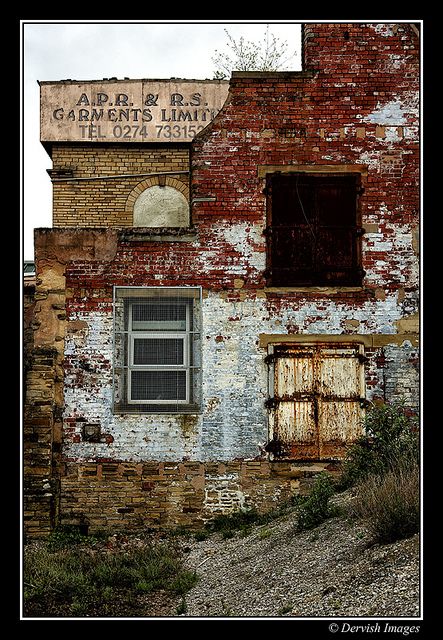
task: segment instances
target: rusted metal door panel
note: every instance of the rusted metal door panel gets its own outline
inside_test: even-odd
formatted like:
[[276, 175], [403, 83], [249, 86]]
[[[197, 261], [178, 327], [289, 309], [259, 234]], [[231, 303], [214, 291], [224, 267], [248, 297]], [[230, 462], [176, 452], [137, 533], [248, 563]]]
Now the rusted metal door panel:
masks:
[[275, 371], [275, 393], [278, 398], [282, 398], [287, 395], [291, 395], [295, 389], [295, 368], [293, 359], [284, 358], [284, 359], [279, 360], [279, 364]]
[[283, 458], [314, 459], [341, 458], [344, 454], [346, 447], [362, 433], [362, 412], [361, 401], [364, 396], [364, 375], [359, 346], [333, 346], [322, 344], [313, 345], [290, 345], [277, 347], [271, 359], [273, 371], [270, 407], [270, 450], [276, 457]]
[[319, 401], [318, 419], [319, 437], [319, 459], [340, 458], [345, 454], [347, 446], [357, 439], [362, 433], [361, 421], [362, 417], [362, 413], [359, 401], [348, 401], [342, 399], [338, 401]]
[[315, 409], [313, 392], [314, 378], [314, 362], [313, 351], [301, 350], [295, 347], [286, 351], [285, 355], [290, 357], [278, 358], [278, 365], [274, 369], [274, 393], [275, 407], [272, 438], [276, 445], [278, 456], [294, 457], [294, 446], [307, 458], [315, 458], [318, 450], [318, 441], [315, 417]]
[[290, 357], [284, 357], [278, 358], [278, 365], [275, 369], [276, 378], [275, 383], [275, 395], [280, 398], [300, 393], [310, 394], [313, 390], [314, 378], [314, 354], [312, 350], [308, 352], [304, 352], [297, 349], [288, 349], [287, 355]]
[[319, 362], [318, 390], [322, 396], [335, 396], [343, 398], [354, 397], [360, 397], [360, 384], [358, 352], [354, 349], [321, 349], [318, 354]]
[[320, 396], [318, 414], [319, 436], [319, 458], [342, 457], [348, 445], [357, 439], [362, 433], [362, 412], [361, 403], [364, 393], [364, 374], [358, 346], [349, 348], [322, 349], [321, 354], [319, 372], [319, 388]]
[[294, 457], [294, 456], [312, 459], [317, 458], [318, 446], [318, 434], [315, 421], [315, 412], [314, 403], [309, 401], [293, 401], [291, 402], [280, 402], [275, 410], [274, 427], [274, 442], [277, 444], [278, 452], [276, 452], [279, 457]]

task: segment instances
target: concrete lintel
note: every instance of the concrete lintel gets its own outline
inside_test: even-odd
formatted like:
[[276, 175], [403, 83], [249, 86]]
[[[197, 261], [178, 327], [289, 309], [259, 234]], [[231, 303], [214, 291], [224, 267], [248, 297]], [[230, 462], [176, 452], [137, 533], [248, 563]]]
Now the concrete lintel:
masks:
[[326, 165], [316, 164], [309, 165], [303, 164], [293, 164], [289, 165], [257, 165], [257, 174], [258, 178], [264, 178], [269, 173], [281, 172], [282, 173], [298, 172], [315, 173], [360, 173], [366, 176], [368, 171], [367, 165], [361, 164], [324, 164]]
[[419, 336], [416, 332], [409, 334], [333, 334], [326, 334], [259, 334], [259, 344], [260, 348], [267, 348], [269, 344], [294, 343], [302, 344], [319, 343], [359, 343], [369, 348], [375, 348], [390, 345], [396, 345], [401, 346], [405, 341], [409, 341], [413, 346], [418, 346], [419, 342]]
[[292, 293], [323, 294], [328, 295], [344, 293], [355, 293], [364, 291], [364, 287], [330, 287], [312, 286], [310, 287], [264, 287], [265, 294], [270, 293], [283, 294]]
[[131, 242], [195, 242], [198, 238], [196, 230], [194, 227], [147, 227], [132, 227], [120, 231], [120, 240]]

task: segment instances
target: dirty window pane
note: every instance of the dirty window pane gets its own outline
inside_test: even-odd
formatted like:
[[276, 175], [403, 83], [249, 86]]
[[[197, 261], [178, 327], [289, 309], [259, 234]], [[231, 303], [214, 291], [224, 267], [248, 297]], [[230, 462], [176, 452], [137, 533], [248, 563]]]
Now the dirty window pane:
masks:
[[177, 339], [173, 338], [165, 338], [161, 339], [153, 338], [139, 338], [134, 339], [133, 362], [134, 365], [179, 365], [184, 364], [184, 340], [181, 338]]
[[201, 287], [114, 287], [114, 348], [113, 379], [114, 383], [113, 404], [116, 413], [142, 414], [193, 413], [200, 410], [201, 396]]
[[167, 330], [178, 331], [186, 331], [186, 304], [174, 304], [168, 301], [159, 301], [132, 305], [132, 330], [142, 330], [163, 331]]
[[131, 395], [133, 400], [159, 401], [172, 400], [186, 400], [186, 371], [134, 371], [131, 372]]

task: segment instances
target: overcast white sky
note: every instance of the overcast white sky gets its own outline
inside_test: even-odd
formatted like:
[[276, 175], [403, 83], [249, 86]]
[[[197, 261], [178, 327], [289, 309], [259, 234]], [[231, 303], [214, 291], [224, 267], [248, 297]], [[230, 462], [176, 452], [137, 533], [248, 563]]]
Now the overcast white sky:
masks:
[[270, 32], [288, 44], [288, 50], [298, 51], [288, 68], [298, 71], [301, 67], [300, 24], [293, 22], [278, 22], [270, 20], [261, 22], [211, 23], [157, 22], [94, 22], [22, 21], [22, 63], [23, 85], [22, 105], [23, 127], [23, 259], [33, 260], [33, 228], [52, 226], [52, 185], [46, 169], [52, 168], [52, 161], [39, 141], [39, 86], [37, 81], [80, 80], [98, 80], [112, 77], [138, 79], [152, 79], [176, 77], [192, 79], [213, 79], [214, 65], [211, 58], [216, 50], [227, 50], [225, 28], [235, 40], [242, 36], [247, 40], [262, 40], [266, 29], [266, 24], [270, 24]]

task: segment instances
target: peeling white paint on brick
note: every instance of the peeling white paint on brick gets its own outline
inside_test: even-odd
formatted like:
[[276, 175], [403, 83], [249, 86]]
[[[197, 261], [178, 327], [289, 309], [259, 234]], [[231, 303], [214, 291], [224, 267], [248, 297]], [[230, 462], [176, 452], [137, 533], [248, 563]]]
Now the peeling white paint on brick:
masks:
[[228, 222], [223, 226], [219, 227], [218, 232], [224, 241], [233, 247], [233, 249], [242, 255], [242, 263], [261, 271], [265, 269], [266, 265], [266, 257], [264, 251], [258, 251], [257, 248], [263, 246], [263, 226], [245, 222], [241, 222], [234, 224]]
[[377, 24], [369, 24], [368, 26], [373, 29], [378, 34], [384, 37], [390, 37], [394, 35], [394, 27], [395, 27], [399, 26], [396, 24], [379, 23]]
[[[363, 244], [366, 257], [370, 257], [372, 252], [386, 253], [386, 260], [378, 259], [375, 263], [375, 268], [366, 274], [366, 282], [371, 283], [377, 283], [381, 286], [389, 280], [401, 283], [409, 282], [410, 284], [418, 286], [419, 278], [419, 266], [414, 253], [414, 230], [409, 225], [387, 222], [383, 223], [383, 232], [366, 234], [363, 238]], [[390, 213], [385, 203], [381, 203], [378, 210], [377, 217], [379, 221], [389, 220]], [[385, 272], [389, 262], [389, 272]]]
[[404, 57], [404, 56], [397, 55], [393, 54], [387, 63], [387, 67], [389, 71], [392, 71], [392, 69], [397, 70], [401, 69], [401, 68], [406, 66], [406, 61]]
[[400, 125], [407, 124], [407, 120], [404, 114], [402, 102], [399, 100], [394, 100], [388, 103], [381, 103], [379, 102], [375, 111], [368, 115], [363, 119], [367, 122], [375, 123], [383, 125], [384, 124], [391, 124]]
[[[410, 342], [405, 341], [402, 345], [388, 345], [384, 347], [380, 351], [385, 361], [384, 369], [374, 369], [373, 375], [378, 378], [378, 385], [371, 389], [368, 389], [368, 399], [381, 398], [387, 400], [394, 399], [398, 402], [403, 400], [413, 406], [418, 406], [419, 400], [417, 390], [420, 386], [419, 357], [417, 348], [412, 346]], [[382, 386], [384, 389], [384, 395], [379, 393]], [[409, 366], [404, 366], [406, 362]]]
[[394, 99], [388, 102], [378, 102], [376, 109], [365, 117], [364, 116], [363, 121], [376, 124], [398, 126], [410, 124], [411, 117], [418, 118], [419, 97], [417, 92], [407, 92], [400, 98]]
[[408, 140], [413, 140], [411, 141], [417, 142], [419, 135], [419, 128], [415, 126], [407, 126], [409, 127], [404, 127], [404, 138]]
[[397, 142], [401, 141], [403, 138], [403, 136], [399, 134], [398, 127], [386, 127], [385, 130], [385, 141], [390, 143]]
[[[320, 310], [318, 304], [302, 301], [297, 308], [290, 307], [288, 302], [287, 309], [283, 308], [280, 316], [282, 323], [278, 325], [274, 318], [271, 328], [273, 333], [287, 333], [286, 328], [292, 324], [297, 328], [297, 333], [340, 334], [342, 330], [343, 323], [348, 319], [350, 311], [348, 305], [341, 303], [325, 302]], [[389, 333], [395, 333], [394, 322], [402, 316], [401, 310], [398, 308], [396, 295], [390, 295], [384, 300], [370, 301], [359, 307], [352, 309], [353, 317], [361, 322], [359, 333], [381, 333], [381, 327], [389, 326]]]
[[[267, 367], [264, 359], [267, 353], [258, 346], [258, 335], [265, 333], [286, 335], [290, 333], [335, 335], [349, 332], [349, 318], [359, 323], [357, 332], [368, 334], [396, 334], [395, 322], [404, 317], [404, 310], [398, 303], [396, 291], [381, 300], [372, 300], [360, 305], [351, 305], [326, 298], [320, 301], [303, 298], [280, 300], [278, 306], [262, 297], [256, 298], [252, 295], [243, 300], [230, 301], [212, 291], [203, 300], [202, 313], [203, 413], [191, 418], [191, 429], [179, 415], [124, 415], [112, 414], [112, 314], [108, 312], [78, 312], [69, 319], [87, 322], [88, 329], [81, 340], [68, 336], [66, 343], [65, 423], [64, 454], [68, 459], [79, 460], [110, 459], [131, 461], [154, 460], [231, 460], [237, 458], [253, 458], [261, 454], [261, 445], [267, 441], [267, 411], [264, 404], [267, 397]], [[96, 443], [82, 441], [81, 430], [85, 421], [100, 424], [102, 433], [109, 440]], [[88, 368], [82, 369], [82, 362], [88, 362]], [[379, 243], [388, 252], [387, 244]], [[382, 260], [379, 268], [387, 267]], [[379, 283], [380, 275], [373, 277]], [[402, 275], [400, 264], [398, 278]]]
[[[113, 324], [112, 314], [90, 312], [76, 314], [76, 319], [87, 321], [89, 330], [87, 338], [82, 346], [76, 345], [74, 340], [67, 338], [65, 353], [67, 360], [65, 384], [65, 418], [77, 418], [76, 435], [81, 435], [82, 421], [100, 423], [102, 432], [112, 437], [113, 441], [109, 444], [104, 443], [72, 442], [65, 438], [64, 455], [71, 459], [82, 460], [94, 459], [98, 457], [137, 461], [155, 458], [157, 452], [159, 460], [190, 458], [195, 456], [198, 445], [198, 431], [191, 432], [183, 426], [182, 416], [114, 415], [112, 409], [112, 356]], [[99, 374], [95, 375], [81, 370], [78, 365], [85, 358], [92, 369], [98, 360], [102, 365]]]
[[[378, 151], [366, 151], [359, 154], [359, 162], [363, 164], [368, 166], [368, 169], [373, 170], [377, 172], [379, 171], [379, 163], [380, 155]], [[351, 150], [359, 152], [359, 148], [354, 148], [354, 146]]]

